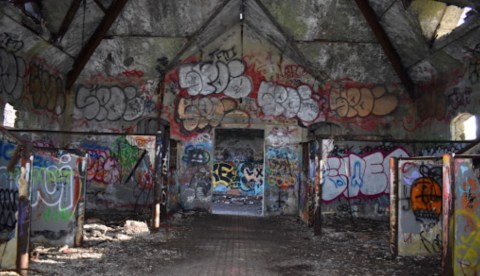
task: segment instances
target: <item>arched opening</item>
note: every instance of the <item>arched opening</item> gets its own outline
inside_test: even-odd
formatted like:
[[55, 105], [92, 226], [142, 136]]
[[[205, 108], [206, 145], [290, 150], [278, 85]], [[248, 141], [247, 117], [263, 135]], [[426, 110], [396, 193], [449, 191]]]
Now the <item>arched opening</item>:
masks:
[[4, 108], [3, 117], [3, 126], [5, 127], [9, 127], [13, 128], [15, 125], [16, 115], [16, 111], [13, 106], [8, 103], [6, 103]]
[[453, 140], [473, 140], [477, 139], [477, 123], [476, 116], [472, 115], [468, 113], [462, 113], [452, 120], [451, 125], [451, 135]]

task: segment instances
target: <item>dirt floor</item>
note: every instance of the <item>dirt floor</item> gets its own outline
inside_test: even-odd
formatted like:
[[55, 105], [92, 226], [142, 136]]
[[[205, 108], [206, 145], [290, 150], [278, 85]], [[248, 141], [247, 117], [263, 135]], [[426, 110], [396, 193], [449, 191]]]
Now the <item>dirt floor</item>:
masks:
[[257, 218], [222, 216], [196, 212], [177, 214], [163, 223], [160, 231], [150, 233], [145, 223], [134, 221], [103, 221], [91, 218], [85, 226], [84, 246], [80, 248], [52, 248], [37, 246], [32, 253], [29, 275], [223, 275], [440, 275], [440, 258], [426, 257], [403, 257], [391, 258], [388, 247], [388, 222], [362, 219], [351, 219], [347, 217], [325, 216], [322, 236], [313, 236], [313, 230], [294, 217], [283, 217]]

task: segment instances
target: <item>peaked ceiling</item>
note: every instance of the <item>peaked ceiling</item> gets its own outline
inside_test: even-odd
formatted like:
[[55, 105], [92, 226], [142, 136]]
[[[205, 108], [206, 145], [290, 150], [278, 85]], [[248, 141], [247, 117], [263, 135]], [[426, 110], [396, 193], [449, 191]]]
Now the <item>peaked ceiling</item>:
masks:
[[[320, 82], [337, 79], [350, 78], [362, 83], [401, 83], [409, 90], [409, 82], [421, 79], [416, 69], [418, 65], [427, 62], [441, 73], [444, 60], [462, 60], [453, 54], [444, 54], [443, 48], [464, 37], [465, 33], [478, 32], [479, 19], [476, 11], [470, 18], [468, 24], [433, 46], [425, 38], [418, 20], [409, 8], [412, 3], [419, 0], [282, 0], [220, 0], [200, 1], [178, 0], [69, 0], [63, 1], [43, 0], [40, 16], [45, 20], [44, 28], [20, 17], [11, 4], [1, 2], [2, 14], [2, 27], [15, 21], [27, 26], [53, 49], [44, 54], [48, 60], [64, 58], [56, 64], [68, 71], [67, 88], [71, 87], [80, 74], [93, 74], [100, 69], [107, 74], [136, 69], [145, 71], [145, 77], [158, 78], [157, 61], [161, 58], [168, 60], [167, 69], [175, 66], [190, 52], [202, 49], [233, 28], [240, 25], [244, 26], [273, 45], [282, 53], [302, 66]], [[423, 0], [433, 2], [438, 2], [479, 9], [479, 1], [470, 0], [447, 0], [437, 1]], [[109, 71], [108, 64], [118, 67]], [[42, 51], [49, 47], [42, 45]], [[244, 20], [239, 20], [241, 12]]]

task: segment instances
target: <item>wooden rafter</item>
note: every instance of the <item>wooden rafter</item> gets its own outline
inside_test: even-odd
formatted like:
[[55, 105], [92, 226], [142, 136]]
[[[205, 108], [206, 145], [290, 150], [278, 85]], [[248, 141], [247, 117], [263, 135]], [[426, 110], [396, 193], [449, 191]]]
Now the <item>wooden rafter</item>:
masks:
[[374, 34], [380, 44], [398, 76], [402, 82], [409, 95], [412, 99], [415, 99], [415, 86], [413, 82], [407, 72], [404, 66], [398, 53], [394, 47], [385, 31], [378, 20], [376, 15], [374, 11], [369, 4], [367, 0], [355, 0], [356, 3]]
[[83, 47], [74, 63], [72, 70], [68, 73], [66, 83], [66, 89], [70, 90], [80, 74], [86, 64], [100, 43], [104, 38], [109, 30], [111, 26], [118, 16], [127, 2], [129, 0], [118, 0], [110, 6], [107, 11], [101, 22], [95, 31], [90, 38], [86, 45]]
[[53, 40], [54, 42], [58, 39], [63, 37], [67, 31], [73, 20], [75, 15], [79, 8], [82, 1], [83, 0], [73, 0], [73, 1], [70, 5], [69, 9], [66, 14], [63, 20], [58, 32], [55, 36]]
[[103, 4], [98, 0], [94, 0], [94, 1], [101, 10], [105, 13], [107, 12], [107, 10]]

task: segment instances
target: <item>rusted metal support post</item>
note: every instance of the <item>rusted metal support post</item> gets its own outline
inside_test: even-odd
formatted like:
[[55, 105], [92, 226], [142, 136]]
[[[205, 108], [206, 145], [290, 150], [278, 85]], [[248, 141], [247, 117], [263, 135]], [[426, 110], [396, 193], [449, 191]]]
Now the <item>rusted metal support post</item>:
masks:
[[454, 173], [454, 157], [450, 154], [444, 154], [443, 157], [443, 171], [442, 169], [443, 177], [443, 200], [442, 204], [443, 208], [443, 226], [443, 237], [442, 260], [442, 275], [447, 276], [453, 275], [453, 238], [454, 233], [453, 229], [455, 229], [455, 223], [453, 214], [454, 210]]
[[396, 258], [398, 254], [398, 208], [399, 204], [398, 175], [398, 159], [394, 157], [389, 159], [390, 167], [390, 241], [389, 239], [390, 250], [393, 258]]

